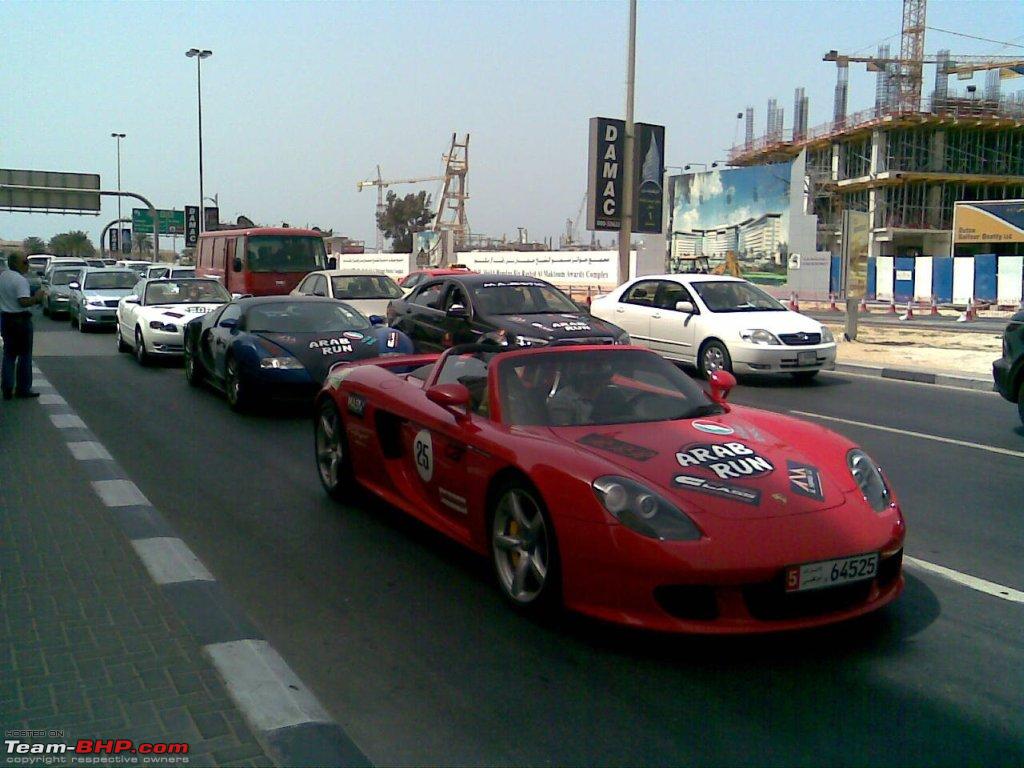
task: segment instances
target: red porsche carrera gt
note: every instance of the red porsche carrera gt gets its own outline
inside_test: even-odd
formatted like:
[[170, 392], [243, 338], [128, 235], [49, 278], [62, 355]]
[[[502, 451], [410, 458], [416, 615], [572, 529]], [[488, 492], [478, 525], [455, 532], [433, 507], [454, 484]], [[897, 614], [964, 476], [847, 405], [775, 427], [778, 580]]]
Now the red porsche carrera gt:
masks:
[[883, 473], [862, 449], [837, 433], [786, 416], [725, 403], [734, 379], [726, 371], [714, 374], [710, 395], [672, 364], [646, 349], [618, 346], [557, 346], [521, 349], [471, 344], [441, 354], [382, 358], [334, 366], [318, 398], [315, 421], [316, 460], [321, 481], [331, 495], [342, 500], [360, 486], [491, 560], [501, 593], [516, 607], [533, 608], [555, 604], [601, 619], [658, 630], [717, 633], [763, 632], [814, 626], [851, 618], [885, 606], [902, 591], [903, 515]]

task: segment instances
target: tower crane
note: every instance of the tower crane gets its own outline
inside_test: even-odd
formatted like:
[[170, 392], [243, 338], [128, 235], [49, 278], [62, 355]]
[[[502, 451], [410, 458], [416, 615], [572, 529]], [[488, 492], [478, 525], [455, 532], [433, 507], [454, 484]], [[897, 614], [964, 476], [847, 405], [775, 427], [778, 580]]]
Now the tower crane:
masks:
[[[422, 182], [444, 180], [446, 176], [433, 176], [403, 179], [383, 180], [380, 165], [376, 166], [377, 174], [376, 179], [370, 179], [357, 182], [357, 191], [361, 192], [364, 188], [373, 186], [377, 187], [377, 206], [376, 210], [379, 217], [385, 209], [384, 198], [384, 189], [391, 186], [405, 184], [410, 184]], [[376, 244], [378, 253], [383, 251], [383, 232], [378, 223], [377, 228], [377, 240]]]

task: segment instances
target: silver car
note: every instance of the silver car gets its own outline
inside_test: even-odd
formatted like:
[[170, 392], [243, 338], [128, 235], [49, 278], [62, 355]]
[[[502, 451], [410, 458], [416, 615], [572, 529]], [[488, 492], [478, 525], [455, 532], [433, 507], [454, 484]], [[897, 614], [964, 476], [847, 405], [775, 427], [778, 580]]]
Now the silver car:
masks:
[[121, 268], [86, 268], [81, 270], [81, 276], [69, 284], [70, 289], [68, 311], [72, 326], [77, 326], [82, 333], [89, 328], [99, 326], [114, 328], [118, 303], [121, 297], [130, 294], [139, 278], [134, 270]]
[[44, 315], [54, 317], [67, 313], [70, 293], [70, 283], [78, 281], [82, 267], [58, 267], [44, 275], [41, 287], [43, 292], [42, 311]]

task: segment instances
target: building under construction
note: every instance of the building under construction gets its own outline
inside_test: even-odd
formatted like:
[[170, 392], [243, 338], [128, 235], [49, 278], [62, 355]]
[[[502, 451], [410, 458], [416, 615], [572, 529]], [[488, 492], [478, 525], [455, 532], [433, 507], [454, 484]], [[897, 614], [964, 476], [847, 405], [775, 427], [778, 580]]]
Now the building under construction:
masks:
[[[747, 108], [745, 141], [729, 151], [729, 164], [739, 167], [789, 160], [805, 150], [809, 200], [818, 219], [817, 250], [839, 254], [842, 210], [869, 212], [871, 225], [870, 256], [949, 256], [954, 201], [1024, 199], [1024, 93], [1002, 94], [1002, 80], [1024, 73], [1024, 57], [955, 56], [944, 50], [931, 57], [924, 54], [925, 0], [904, 0], [902, 48], [898, 57], [891, 57], [887, 46], [880, 47], [875, 57], [853, 57], [830, 51], [823, 60], [836, 63], [838, 73], [832, 121], [808, 129], [808, 101], [802, 88], [796, 90], [792, 129], [783, 130], [783, 111], [774, 99], [769, 101], [765, 135], [755, 138], [753, 109]], [[864, 63], [877, 78], [874, 106], [849, 115], [847, 108], [849, 64]], [[960, 94], [949, 86], [951, 76], [971, 78], [976, 73], [985, 73], [985, 87], [970, 85]], [[934, 87], [929, 97], [922, 94], [924, 64], [935, 65]]]

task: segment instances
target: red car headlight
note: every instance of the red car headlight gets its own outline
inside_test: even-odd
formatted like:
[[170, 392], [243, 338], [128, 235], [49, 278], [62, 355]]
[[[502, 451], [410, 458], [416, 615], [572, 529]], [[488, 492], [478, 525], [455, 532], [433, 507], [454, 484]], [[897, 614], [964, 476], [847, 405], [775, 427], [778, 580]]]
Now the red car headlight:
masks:
[[882, 512], [892, 504], [892, 497], [880, 469], [875, 463], [862, 449], [851, 449], [847, 455], [847, 461], [851, 474], [865, 499], [876, 512]]
[[616, 476], [603, 476], [593, 482], [594, 491], [602, 506], [625, 526], [642, 535], [659, 540], [690, 541], [701, 539], [702, 533], [693, 520], [673, 504], [651, 490], [638, 483], [627, 478]]

